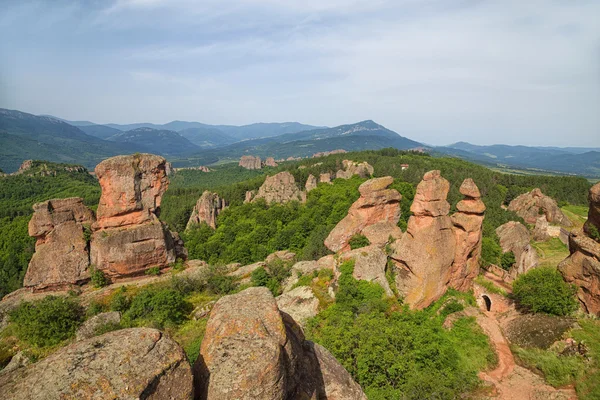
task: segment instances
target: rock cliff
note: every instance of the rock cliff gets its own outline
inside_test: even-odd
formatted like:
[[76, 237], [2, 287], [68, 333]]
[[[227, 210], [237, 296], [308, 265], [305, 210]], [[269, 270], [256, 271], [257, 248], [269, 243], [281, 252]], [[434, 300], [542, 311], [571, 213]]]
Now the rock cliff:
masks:
[[262, 198], [268, 203], [286, 203], [295, 200], [301, 202], [306, 202], [306, 192], [300, 190], [297, 186], [294, 177], [289, 172], [285, 171], [272, 176], [267, 177], [263, 185], [259, 188], [258, 192], [252, 201]]
[[547, 221], [551, 223], [554, 223], [566, 226], [572, 226], [572, 222], [562, 213], [555, 200], [543, 194], [538, 187], [530, 192], [521, 195], [511, 201], [508, 207], [509, 210], [514, 212], [525, 220], [529, 224], [535, 224], [540, 214], [546, 215]]
[[32, 257], [24, 281], [24, 286], [39, 289], [50, 289], [81, 282], [89, 278], [88, 268], [90, 263], [88, 237], [90, 226], [95, 220], [93, 212], [83, 204], [83, 198], [68, 198], [66, 199], [57, 199], [35, 204], [33, 207], [34, 213], [28, 225], [29, 235], [36, 238], [35, 252]]
[[[393, 177], [384, 177], [368, 180], [359, 186], [360, 197], [350, 208], [346, 217], [340, 221], [325, 240], [325, 246], [335, 252], [349, 249], [349, 241], [354, 235], [359, 234], [371, 233], [371, 244], [385, 245], [390, 235], [399, 235], [397, 226], [400, 216], [400, 205], [401, 195], [397, 190], [387, 188], [393, 183]], [[375, 232], [367, 230], [371, 225], [386, 223], [386, 225], [379, 225], [382, 229], [387, 227], [388, 231], [379, 230]]]
[[311, 174], [307, 179], [305, 186], [306, 191], [307, 193], [316, 188], [318, 184], [316, 177]]
[[265, 161], [265, 166], [273, 167], [277, 167], [278, 165], [274, 158], [272, 157], [267, 157]]
[[503, 252], [507, 252], [511, 251], [514, 253], [516, 262], [509, 272], [511, 277], [514, 279], [518, 276], [525, 273], [531, 269], [537, 266], [539, 261], [537, 253], [534, 248], [530, 245], [530, 234], [528, 229], [522, 223], [511, 221], [495, 229], [498, 236]]
[[240, 166], [247, 169], [253, 170], [262, 168], [262, 165], [260, 157], [256, 157], [247, 155], [249, 156], [243, 156], [240, 158], [239, 165]]
[[372, 166], [366, 162], [362, 162], [360, 163], [349, 160], [343, 160], [342, 165], [343, 165], [343, 169], [337, 171], [336, 178], [349, 179], [356, 174], [362, 178], [366, 178], [371, 176], [375, 172]]
[[196, 203], [186, 227], [188, 229], [195, 225], [199, 224], [203, 222], [207, 224], [214, 229], [216, 228], [216, 218], [227, 206], [227, 202], [216, 194], [209, 191], [205, 191]]

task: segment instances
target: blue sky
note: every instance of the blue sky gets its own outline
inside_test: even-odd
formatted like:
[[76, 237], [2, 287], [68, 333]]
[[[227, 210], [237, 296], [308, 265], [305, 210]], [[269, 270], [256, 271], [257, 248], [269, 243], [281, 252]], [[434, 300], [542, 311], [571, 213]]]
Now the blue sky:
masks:
[[0, 27], [0, 107], [99, 123], [166, 122], [173, 120], [189, 120], [217, 124], [245, 124], [254, 122], [291, 121], [331, 126], [371, 119], [412, 139], [439, 145], [463, 140], [478, 144], [511, 144], [573, 146], [600, 146], [600, 1], [516, 0], [481, 1], [469, 0], [205, 0], [122, 0], [54, 1], [2, 0]]

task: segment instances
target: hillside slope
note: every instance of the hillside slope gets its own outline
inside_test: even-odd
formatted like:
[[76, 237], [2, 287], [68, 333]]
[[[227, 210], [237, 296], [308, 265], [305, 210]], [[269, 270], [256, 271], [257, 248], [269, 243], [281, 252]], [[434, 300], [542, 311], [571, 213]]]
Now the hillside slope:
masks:
[[167, 130], [158, 130], [150, 128], [138, 128], [136, 129], [119, 133], [108, 138], [109, 141], [121, 143], [126, 143], [134, 146], [140, 151], [163, 155], [181, 155], [193, 152], [200, 148], [176, 132]]

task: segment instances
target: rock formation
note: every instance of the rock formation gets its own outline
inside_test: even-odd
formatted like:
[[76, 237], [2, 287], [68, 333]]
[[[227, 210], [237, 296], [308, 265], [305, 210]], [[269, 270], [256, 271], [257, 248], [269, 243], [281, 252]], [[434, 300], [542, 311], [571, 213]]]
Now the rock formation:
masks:
[[562, 212], [555, 201], [551, 198], [543, 194], [538, 187], [530, 192], [521, 195], [511, 201], [508, 207], [509, 210], [515, 212], [529, 224], [535, 224], [540, 214], [546, 215], [548, 222], [568, 226], [572, 226], [572, 223]]
[[305, 340], [302, 331], [290, 316], [279, 311], [275, 300], [267, 288], [248, 288], [238, 294], [222, 297], [215, 305], [210, 314], [199, 357], [194, 366], [196, 395], [201, 399], [217, 400], [242, 399], [311, 399], [324, 398], [332, 400], [367, 399], [360, 387], [337, 361], [323, 348]]
[[587, 220], [583, 231], [580, 230], [571, 232], [569, 239], [569, 244], [570, 256], [561, 262], [558, 267], [559, 270], [567, 282], [574, 284], [578, 287], [577, 296], [585, 311], [600, 317], [600, 244], [596, 235], [600, 227], [600, 182], [591, 188], [589, 194], [590, 207]]
[[404, 297], [404, 301], [413, 308], [425, 308], [444, 294], [451, 276], [452, 268], [456, 252], [456, 239], [453, 228], [453, 223], [448, 214], [450, 206], [446, 199], [450, 186], [447, 180], [440, 176], [440, 171], [435, 170], [426, 173], [417, 187], [411, 210], [413, 214], [409, 219], [406, 233], [392, 245], [392, 252], [391, 256], [396, 265], [396, 286], [400, 294]]
[[240, 158], [239, 165], [240, 166], [247, 169], [252, 170], [261, 169], [262, 165], [260, 157], [256, 157], [247, 155], [248, 156], [243, 156]]
[[317, 315], [319, 310], [319, 301], [315, 296], [311, 288], [306, 286], [300, 286], [277, 297], [276, 300], [279, 310], [288, 314], [301, 326], [304, 326], [307, 320]]
[[193, 396], [193, 379], [190, 366], [184, 352], [178, 344], [155, 329], [143, 328], [134, 328], [115, 331], [96, 337], [74, 343], [57, 351], [49, 356], [34, 364], [0, 375], [0, 398], [16, 400], [74, 399], [163, 399], [191, 400]]
[[98, 314], [90, 318], [83, 323], [81, 327], [77, 330], [76, 337], [77, 341], [88, 339], [96, 336], [96, 330], [103, 326], [107, 324], [119, 324], [121, 321], [121, 313], [117, 311], [111, 311]]
[[245, 198], [244, 203], [248, 203], [252, 201], [255, 195], [256, 194], [252, 191], [246, 191], [245, 196]]
[[305, 186], [306, 191], [307, 193], [316, 188], [318, 183], [316, 177], [314, 177], [311, 173], [307, 179]]
[[140, 274], [150, 267], [164, 267], [175, 261], [176, 257], [185, 255], [176, 253], [176, 244], [173, 236], [158, 218], [162, 196], [168, 187], [167, 164], [164, 158], [148, 154], [137, 154], [130, 156], [118, 156], [102, 161], [95, 169], [102, 191], [97, 214], [97, 220], [92, 226], [93, 233], [90, 253], [91, 257], [91, 264], [111, 277], [120, 277]]
[[349, 179], [356, 174], [362, 178], [368, 178], [375, 172], [372, 166], [366, 162], [359, 163], [349, 160], [343, 160], [343, 169], [339, 170], [336, 174], [336, 178]]
[[350, 248], [348, 242], [354, 235], [363, 233], [365, 229], [372, 225], [386, 222], [394, 226], [398, 223], [400, 215], [400, 204], [401, 196], [399, 192], [393, 189], [387, 189], [393, 182], [393, 177], [383, 177], [369, 180], [360, 185], [359, 190], [361, 196], [350, 208], [346, 217], [340, 221], [325, 240], [325, 246], [335, 252], [342, 250], [346, 250]]
[[277, 167], [278, 165], [273, 157], [267, 157], [265, 161], [265, 166], [273, 167]]
[[[387, 296], [393, 296], [394, 294], [389, 285], [385, 273], [387, 262], [387, 255], [381, 248], [373, 245], [345, 252], [340, 255], [340, 261], [351, 260], [355, 261], [353, 273], [353, 277], [358, 280], [363, 280], [379, 284], [384, 290]], [[339, 276], [339, 271], [336, 270], [336, 276]]]
[[347, 151], [343, 149], [336, 149], [336, 150], [313, 153], [312, 158], [317, 158], [331, 155], [338, 154], [342, 154], [347, 153]]
[[79, 283], [89, 278], [88, 268], [90, 263], [88, 238], [86, 238], [86, 233], [95, 220], [93, 212], [83, 204], [83, 198], [68, 198], [51, 200], [42, 203], [38, 203], [33, 206], [34, 212], [28, 227], [29, 235], [36, 238], [35, 252], [32, 257], [24, 281], [24, 286], [38, 289], [55, 288], [66, 285]]
[[190, 228], [194, 225], [204, 222], [214, 229], [216, 228], [216, 218], [227, 206], [227, 202], [216, 194], [206, 190], [198, 200], [194, 208], [187, 224], [186, 229]]
[[533, 232], [533, 239], [536, 241], [545, 241], [549, 239], [550, 235], [548, 232], [549, 225], [545, 215], [542, 215], [537, 218]]
[[466, 291], [471, 287], [473, 281], [479, 273], [479, 260], [481, 255], [482, 237], [482, 227], [486, 206], [480, 198], [481, 196], [478, 188], [472, 179], [469, 178], [464, 180], [460, 188], [460, 193], [464, 195], [465, 199], [461, 200], [457, 205], [457, 212], [451, 216], [456, 244], [456, 249], [450, 277], [449, 286], [457, 290]]
[[319, 182], [322, 183], [332, 184], [332, 180], [331, 175], [330, 173], [322, 173], [319, 178]]
[[536, 267], [538, 263], [538, 256], [536, 251], [530, 244], [530, 237], [529, 230], [522, 223], [511, 221], [495, 229], [498, 236], [503, 252], [507, 252], [511, 251], [514, 253], [516, 262], [509, 272], [513, 279], [520, 275], [525, 273], [531, 269]]
[[297, 186], [293, 175], [286, 171], [284, 171], [273, 176], [267, 177], [264, 183], [259, 189], [257, 194], [252, 201], [262, 198], [269, 204], [272, 203], [286, 203], [294, 200], [302, 202], [306, 202], [306, 192], [301, 191]]

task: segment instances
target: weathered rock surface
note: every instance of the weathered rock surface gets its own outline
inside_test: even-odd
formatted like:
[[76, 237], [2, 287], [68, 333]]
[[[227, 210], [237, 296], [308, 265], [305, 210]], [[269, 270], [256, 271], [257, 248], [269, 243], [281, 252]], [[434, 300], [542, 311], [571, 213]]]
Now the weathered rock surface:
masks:
[[597, 183], [590, 189], [588, 197], [589, 203], [589, 207], [588, 218], [584, 226], [584, 230], [588, 236], [593, 236], [592, 231], [600, 232], [600, 183]]
[[200, 356], [194, 366], [197, 396], [201, 399], [271, 399], [275, 400], [323, 398], [340, 400], [366, 399], [364, 393], [343, 368], [327, 351], [305, 340], [301, 330], [290, 316], [279, 311], [275, 300], [267, 288], [250, 288], [238, 294], [223, 297], [215, 305], [211, 312], [202, 344]]
[[568, 226], [572, 226], [572, 222], [562, 213], [555, 200], [543, 194], [538, 187], [530, 192], [521, 195], [511, 201], [508, 207], [509, 210], [515, 212], [529, 224], [534, 224], [541, 213], [545, 214], [548, 222]]
[[[361, 196], [350, 208], [346, 217], [340, 221], [325, 240], [325, 246], [335, 252], [342, 250], [346, 250], [350, 248], [348, 242], [354, 235], [362, 233], [367, 228], [372, 225], [384, 223], [395, 225], [398, 223], [400, 216], [400, 204], [401, 196], [399, 192], [393, 189], [387, 189], [393, 182], [393, 177], [383, 177], [369, 180], [360, 185], [359, 190]], [[399, 235], [391, 231], [385, 234]], [[371, 231], [367, 230], [367, 234]]]
[[359, 163], [349, 160], [343, 160], [343, 169], [339, 170], [336, 174], [336, 178], [349, 179], [356, 174], [362, 178], [366, 178], [372, 176], [374, 170], [372, 166], [366, 162]]
[[355, 263], [353, 273], [353, 277], [358, 280], [363, 280], [379, 284], [384, 290], [387, 296], [394, 296], [393, 292], [390, 287], [385, 274], [387, 262], [387, 256], [383, 250], [377, 246], [372, 245], [342, 253], [339, 260], [344, 261], [352, 259]]
[[227, 206], [227, 202], [216, 194], [206, 190], [198, 200], [193, 210], [187, 225], [186, 229], [188, 229], [195, 225], [204, 222], [214, 229], [216, 228], [216, 221], [217, 217]]
[[384, 247], [388, 243], [394, 242], [396, 240], [401, 238], [403, 233], [401, 229], [397, 225], [397, 223], [393, 223], [393, 221], [382, 221], [366, 227], [361, 232], [369, 241], [371, 245], [376, 245], [380, 247]]
[[290, 201], [306, 202], [306, 192], [300, 191], [296, 184], [294, 177], [289, 172], [285, 171], [270, 177], [267, 177], [264, 183], [259, 189], [257, 194], [252, 201], [262, 198], [268, 203], [286, 203]]
[[34, 212], [28, 227], [29, 235], [36, 238], [35, 252], [31, 258], [27, 272], [24, 279], [24, 286], [42, 289], [62, 286], [81, 282], [89, 278], [89, 273], [87, 269], [90, 264], [88, 242], [85, 235], [85, 230], [90, 228], [95, 219], [93, 212], [83, 204], [83, 198], [68, 198], [51, 200], [42, 203], [38, 203], [33, 206]]
[[266, 263], [261, 261], [262, 262], [257, 262], [249, 265], [243, 266], [240, 267], [233, 271], [228, 274], [231, 276], [242, 277], [246, 277], [248, 276], [255, 270], [262, 267], [266, 267]]
[[168, 187], [167, 162], [163, 157], [147, 154], [138, 154], [129, 156], [118, 156], [102, 161], [95, 169], [102, 190], [96, 222], [92, 225], [93, 233], [90, 251], [91, 264], [112, 278], [141, 274], [147, 269], [153, 267], [164, 267], [175, 261], [177, 256], [185, 258], [185, 252], [177, 253], [182, 247], [177, 239], [158, 218], [162, 196]]
[[296, 256], [297, 255], [293, 252], [286, 250], [283, 250], [272, 253], [264, 260], [268, 264], [278, 260], [284, 262], [290, 262], [294, 260]]
[[480, 198], [480, 193], [478, 188], [472, 179], [469, 178], [464, 180], [460, 188], [460, 192], [466, 197], [457, 204], [457, 212], [451, 216], [456, 245], [456, 248], [449, 282], [449, 286], [457, 290], [464, 291], [468, 290], [479, 273], [479, 262], [481, 254], [482, 238], [482, 226], [484, 218], [484, 212], [486, 208], [483, 202]]
[[331, 173], [322, 173], [319, 178], [319, 182], [322, 183], [332, 184], [332, 182]]
[[550, 235], [548, 232], [549, 225], [545, 215], [542, 215], [537, 218], [535, 226], [533, 232], [533, 239], [536, 241], [545, 241], [549, 239]]
[[317, 315], [319, 310], [319, 301], [315, 296], [311, 288], [306, 286], [300, 286], [277, 297], [276, 300], [279, 310], [288, 314], [301, 326], [304, 326], [307, 320]]
[[76, 340], [78, 341], [88, 339], [96, 336], [97, 329], [105, 325], [110, 324], [119, 324], [121, 321], [121, 313], [117, 311], [112, 311], [98, 314], [85, 321], [81, 327], [78, 330], [76, 334]]
[[438, 170], [427, 172], [417, 187], [411, 210], [414, 214], [409, 219], [406, 233], [392, 245], [392, 252], [391, 256], [396, 265], [396, 286], [400, 294], [404, 297], [404, 301], [413, 308], [425, 308], [444, 294], [451, 275], [456, 249], [456, 239], [451, 218], [447, 215], [450, 207], [446, 199], [449, 189], [449, 182], [441, 176]]
[[316, 188], [318, 183], [316, 177], [314, 177], [311, 173], [308, 178], [306, 182], [305, 187], [307, 193]]
[[272, 157], [267, 157], [265, 161], [265, 166], [273, 167], [277, 167], [278, 165], [274, 158]]
[[495, 229], [498, 236], [503, 252], [507, 252], [512, 251], [515, 256], [516, 263], [511, 269], [510, 274], [513, 279], [522, 274], [537, 266], [539, 259], [536, 251], [530, 244], [530, 237], [529, 230], [522, 223], [511, 221]]
[[101, 336], [74, 343], [57, 351], [46, 358], [25, 368], [21, 368], [0, 376], [0, 398], [16, 400], [79, 399], [193, 399], [193, 380], [190, 366], [183, 351], [179, 345], [155, 329], [143, 328], [135, 328], [111, 332]]
[[347, 153], [347, 151], [343, 149], [338, 149], [330, 151], [318, 152], [313, 154], [312, 158], [317, 158], [331, 155], [338, 154], [342, 154]]
[[248, 156], [243, 156], [240, 158], [239, 165], [240, 166], [247, 169], [253, 170], [262, 168], [261, 158], [247, 155]]
[[245, 198], [244, 203], [248, 203], [252, 201], [255, 195], [256, 194], [252, 191], [246, 191], [245, 196]]

